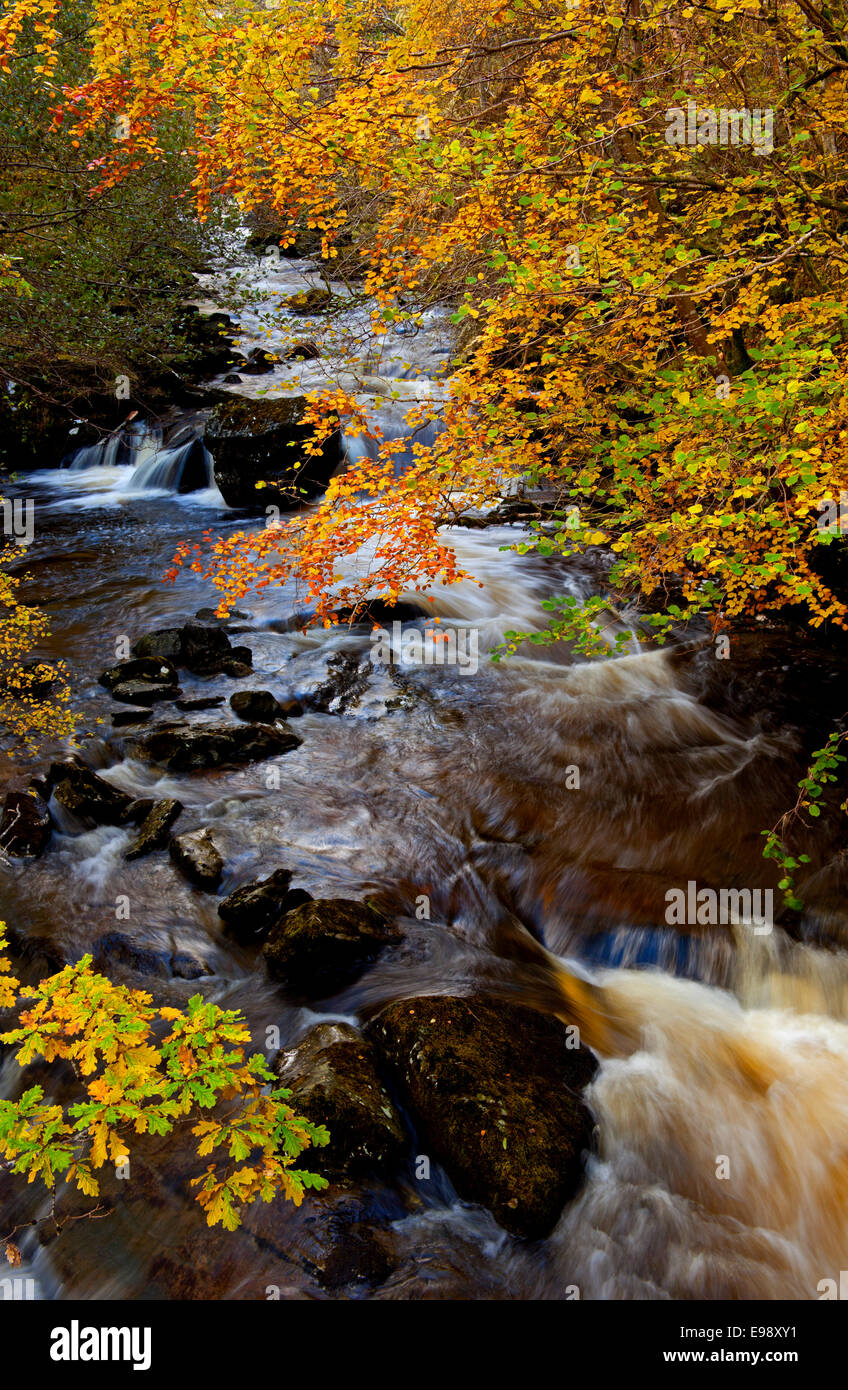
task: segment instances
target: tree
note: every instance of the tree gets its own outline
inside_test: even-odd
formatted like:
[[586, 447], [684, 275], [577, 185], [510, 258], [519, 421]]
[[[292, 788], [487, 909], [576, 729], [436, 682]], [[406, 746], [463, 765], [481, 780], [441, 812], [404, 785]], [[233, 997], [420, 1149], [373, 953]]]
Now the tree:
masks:
[[24, 1068], [38, 1058], [71, 1065], [78, 1098], [66, 1105], [47, 1100], [42, 1085], [29, 1086], [17, 1100], [0, 1099], [0, 1166], [44, 1185], [56, 1205], [59, 1181], [72, 1184], [87, 1197], [99, 1196], [98, 1168], [128, 1161], [133, 1137], [171, 1134], [177, 1125], [190, 1123], [199, 1156], [212, 1158], [204, 1173], [191, 1180], [208, 1224], [237, 1229], [244, 1206], [257, 1200], [270, 1203], [280, 1193], [299, 1205], [305, 1190], [326, 1188], [326, 1178], [292, 1166], [307, 1147], [328, 1143], [328, 1131], [296, 1115], [288, 1103], [290, 1092], [277, 1086], [262, 1054], [244, 1052], [251, 1036], [241, 1015], [193, 996], [184, 1010], [154, 1007], [150, 994], [121, 986], [92, 971], [90, 955], [30, 988], [22, 985], [11, 973], [4, 924], [0, 924], [0, 1010], [18, 1009], [18, 1025], [0, 1035], [0, 1043], [14, 1046], [17, 1063]]
[[[319, 226], [331, 261], [343, 232], [358, 235], [376, 318], [392, 322], [436, 301], [450, 301], [464, 337], [438, 439], [397, 479], [387, 451], [332, 484], [323, 508], [269, 538], [232, 537], [212, 551], [209, 569], [227, 604], [250, 583], [296, 577], [326, 616], [338, 599], [325, 596], [340, 561], [368, 538], [376, 542], [376, 585], [385, 595], [458, 574], [439, 529], [458, 507], [492, 501], [509, 479], [553, 480], [580, 513], [580, 527], [555, 526], [537, 544], [569, 553], [607, 538], [619, 556], [612, 580], [625, 590], [681, 589], [683, 614], [706, 609], [734, 617], [800, 604], [813, 624], [846, 625], [846, 604], [825, 582], [823, 549], [840, 533], [818, 525], [825, 499], [837, 500], [846, 482], [846, 295], [844, 129], [847, 106], [844, 8], [790, 0], [724, 0], [690, 5], [672, 15], [660, 0], [485, 0], [481, 6], [412, 3], [392, 9], [363, 0], [333, 0], [321, 8], [296, 0], [261, 8], [234, 0], [210, 10], [191, 0], [138, 4], [107, 0], [92, 27], [92, 77], [61, 101], [63, 127], [77, 139], [125, 117], [131, 135], [102, 163], [102, 187], [112, 187], [141, 161], [160, 159], [154, 123], [167, 117], [187, 121], [200, 215], [222, 193]], [[56, 26], [45, 0], [16, 0], [8, 15], [39, 15], [45, 43]], [[331, 392], [315, 412], [355, 406]], [[374, 579], [347, 588], [345, 602]]]

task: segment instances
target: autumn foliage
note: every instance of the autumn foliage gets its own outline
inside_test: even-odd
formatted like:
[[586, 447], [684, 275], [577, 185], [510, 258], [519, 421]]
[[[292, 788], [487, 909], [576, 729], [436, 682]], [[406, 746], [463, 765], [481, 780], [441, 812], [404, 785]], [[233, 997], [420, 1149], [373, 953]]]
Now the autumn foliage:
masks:
[[[846, 623], [846, 604], [824, 583], [821, 551], [835, 537], [816, 525], [824, 497], [837, 498], [846, 481], [846, 94], [845, 7], [790, 0], [724, 0], [671, 8], [654, 0], [524, 0], [382, 6], [368, 0], [203, 6], [194, 0], [100, 0], [92, 28], [92, 78], [77, 90], [56, 92], [56, 117], [70, 137], [123, 115], [131, 133], [101, 165], [106, 184], [159, 154], [156, 125], [174, 111], [191, 118], [196, 197], [201, 214], [219, 193], [322, 228], [326, 258], [334, 259], [342, 232], [356, 240], [376, 319], [396, 321], [434, 303], [450, 303], [461, 335], [441, 432], [400, 477], [385, 456], [332, 485], [323, 507], [268, 539], [232, 538], [210, 558], [226, 602], [258, 577], [299, 579], [323, 612], [334, 605], [322, 597], [362, 545], [370, 545], [377, 579], [353, 578], [346, 596], [370, 587], [386, 594], [456, 576], [439, 531], [460, 506], [486, 505], [516, 478], [554, 482], [580, 511], [581, 528], [550, 527], [541, 545], [568, 553], [605, 538], [615, 547], [619, 588], [647, 592], [679, 580], [686, 604], [735, 616], [800, 603], [813, 623]], [[669, 112], [691, 103], [700, 111], [771, 111], [773, 148], [718, 142], [705, 125], [695, 144], [668, 143]], [[44, 50], [43, 77], [49, 82], [53, 0], [11, 0], [0, 28], [8, 47], [32, 25]]]
[[92, 970], [90, 955], [30, 988], [14, 979], [6, 952], [5, 928], [0, 923], [0, 1010], [18, 1009], [17, 1025], [0, 1035], [0, 1043], [11, 1045], [22, 1069], [37, 1060], [71, 1065], [78, 1098], [66, 1105], [47, 1099], [40, 1085], [29, 1086], [17, 1100], [0, 1099], [0, 1166], [44, 1185], [55, 1201], [62, 1183], [75, 1186], [85, 1197], [97, 1198], [100, 1192], [97, 1170], [129, 1160], [133, 1143], [146, 1135], [167, 1135], [186, 1123], [197, 1142], [197, 1156], [211, 1160], [191, 1182], [208, 1224], [237, 1229], [244, 1206], [258, 1200], [269, 1202], [281, 1194], [299, 1204], [306, 1188], [325, 1188], [327, 1179], [292, 1165], [308, 1146], [328, 1143], [328, 1131], [296, 1115], [288, 1103], [290, 1092], [276, 1086], [263, 1055], [244, 1051], [251, 1035], [238, 1011], [223, 1010], [196, 994], [184, 1009], [154, 1007], [150, 994], [114, 984]]

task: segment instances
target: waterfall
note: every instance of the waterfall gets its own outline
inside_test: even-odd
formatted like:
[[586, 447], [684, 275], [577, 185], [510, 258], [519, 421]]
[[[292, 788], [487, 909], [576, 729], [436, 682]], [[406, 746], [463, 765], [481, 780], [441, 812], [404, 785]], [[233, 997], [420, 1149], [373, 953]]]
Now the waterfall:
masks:
[[193, 431], [180, 443], [164, 447], [161, 429], [155, 426], [131, 425], [128, 430], [115, 432], [96, 444], [80, 448], [64, 466], [72, 472], [87, 471], [92, 469], [119, 470], [125, 475], [116, 484], [117, 490], [127, 494], [151, 491], [182, 494], [214, 488], [213, 462], [199, 435]]

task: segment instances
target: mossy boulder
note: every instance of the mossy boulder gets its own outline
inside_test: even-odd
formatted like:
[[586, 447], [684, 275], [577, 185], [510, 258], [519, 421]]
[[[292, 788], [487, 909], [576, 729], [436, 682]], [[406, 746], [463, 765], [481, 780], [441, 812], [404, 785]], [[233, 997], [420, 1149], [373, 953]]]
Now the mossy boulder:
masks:
[[390, 1170], [401, 1161], [409, 1143], [403, 1122], [380, 1076], [374, 1047], [351, 1025], [340, 1023], [322, 1023], [311, 1029], [295, 1049], [279, 1053], [272, 1065], [282, 1084], [293, 1091], [293, 1106], [315, 1124], [326, 1125], [331, 1136], [328, 1146], [309, 1151], [310, 1166], [336, 1173]]
[[293, 993], [308, 998], [326, 997], [350, 983], [380, 952], [386, 945], [399, 939], [400, 933], [395, 924], [365, 903], [342, 899], [313, 900], [287, 913], [272, 929], [263, 949], [269, 971], [274, 977], [284, 982]]
[[290, 870], [280, 869], [272, 873], [268, 878], [248, 883], [234, 890], [219, 904], [218, 913], [228, 933], [243, 944], [256, 944], [266, 936], [274, 924], [289, 911], [312, 899], [304, 890], [290, 888], [292, 874]]
[[215, 407], [206, 426], [205, 443], [213, 457], [215, 481], [226, 503], [232, 507], [264, 511], [270, 504], [289, 510], [323, 491], [341, 462], [341, 442], [338, 427], [331, 432], [317, 455], [305, 453], [305, 445], [314, 438], [313, 428], [302, 423], [306, 407], [305, 397], [254, 400], [234, 395], [232, 399]]
[[547, 1234], [581, 1184], [585, 1153], [592, 1145], [593, 1118], [579, 1095], [598, 1069], [594, 1056], [574, 1039], [562, 1023], [528, 1008], [492, 997], [420, 996], [391, 1004], [369, 1021], [365, 1031], [416, 1124], [420, 1148], [444, 1167], [462, 1199], [488, 1207], [505, 1230], [532, 1239]]

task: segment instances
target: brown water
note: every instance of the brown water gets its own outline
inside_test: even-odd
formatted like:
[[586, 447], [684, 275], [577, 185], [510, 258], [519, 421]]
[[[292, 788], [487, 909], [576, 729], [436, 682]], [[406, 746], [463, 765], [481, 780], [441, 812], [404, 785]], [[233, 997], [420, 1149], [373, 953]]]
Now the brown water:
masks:
[[[222, 891], [285, 866], [313, 896], [380, 895], [399, 912], [405, 938], [348, 991], [309, 1010], [289, 1005], [266, 976], [260, 959], [221, 936], [214, 899], [189, 887], [162, 854], [126, 865], [127, 831], [57, 832], [45, 857], [4, 873], [4, 915], [42, 959], [77, 958], [115, 930], [130, 936], [161, 999], [185, 1000], [199, 985], [173, 974], [174, 957], [205, 973], [199, 986], [219, 1003], [245, 1009], [260, 1048], [271, 1025], [285, 1047], [319, 1017], [357, 1019], [385, 1000], [481, 985], [576, 1020], [603, 1063], [588, 1096], [599, 1128], [584, 1188], [548, 1239], [528, 1246], [507, 1237], [486, 1212], [460, 1204], [443, 1174], [340, 1191], [329, 1204], [253, 1212], [238, 1235], [207, 1231], [168, 1153], [144, 1155], [108, 1220], [78, 1223], [42, 1249], [25, 1237], [26, 1265], [44, 1296], [267, 1298], [336, 1297], [558, 1299], [816, 1298], [819, 1280], [837, 1277], [848, 1252], [848, 966], [843, 904], [825, 867], [811, 893], [801, 940], [729, 926], [678, 932], [665, 922], [665, 892], [690, 880], [714, 888], [772, 885], [759, 836], [792, 801], [800, 754], [794, 734], [706, 702], [690, 664], [658, 650], [587, 664], [560, 650], [495, 666], [484, 655], [509, 627], [542, 626], [538, 600], [555, 591], [592, 592], [589, 573], [500, 551], [515, 531], [455, 532], [461, 563], [479, 579], [433, 595], [433, 612], [481, 635], [478, 673], [418, 667], [396, 681], [386, 667], [365, 669], [364, 695], [342, 714], [309, 713], [297, 723], [304, 744], [279, 762], [279, 786], [268, 786], [267, 765], [187, 777], [164, 775], [133, 758], [131, 742], [110, 730], [111, 702], [95, 681], [121, 639], [190, 616], [211, 597], [190, 574], [173, 589], [159, 582], [178, 538], [234, 523], [209, 494], [191, 498], [119, 494], [125, 476], [41, 475], [27, 485], [39, 499], [37, 534], [26, 565], [53, 620], [52, 654], [66, 658], [92, 736], [86, 756], [116, 784], [139, 795], [177, 795], [187, 806], [180, 827], [210, 826], [228, 867]], [[368, 662], [370, 643], [361, 634], [287, 631], [296, 596], [282, 592], [252, 604], [238, 640], [254, 649], [255, 686], [283, 696], [308, 693], [326, 677], [328, 659], [343, 649]], [[319, 1271], [335, 1235], [329, 1210], [360, 1228], [377, 1227], [390, 1259], [380, 1277], [334, 1287]], [[184, 694], [231, 693], [232, 681], [185, 677]], [[118, 980], [145, 985], [127, 957], [109, 966]], [[7, 1094], [15, 1084], [15, 1065], [7, 1059], [0, 1078]], [[116, 921], [116, 899], [130, 898], [130, 922]], [[430, 900], [430, 921], [415, 918], [415, 901]]]

